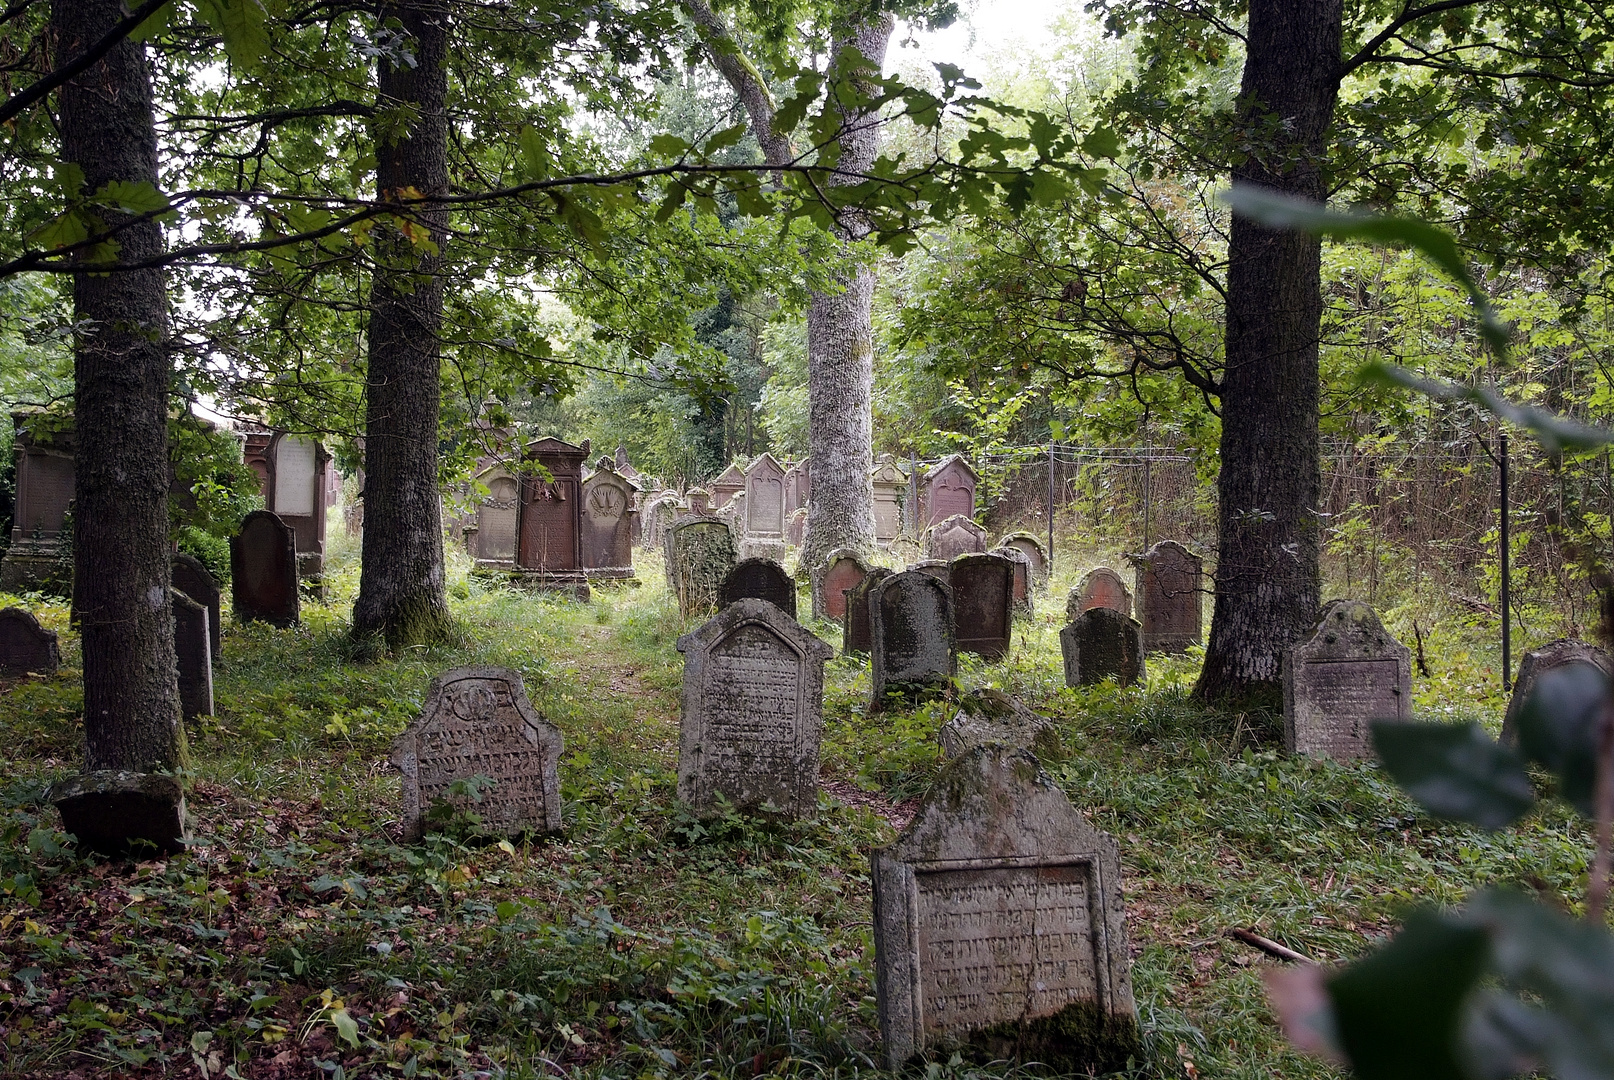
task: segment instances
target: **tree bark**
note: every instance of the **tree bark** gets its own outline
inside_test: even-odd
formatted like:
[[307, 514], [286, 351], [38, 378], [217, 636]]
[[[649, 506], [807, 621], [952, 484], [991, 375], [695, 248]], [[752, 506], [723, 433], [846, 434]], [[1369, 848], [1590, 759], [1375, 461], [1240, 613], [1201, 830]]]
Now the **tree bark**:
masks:
[[[445, 212], [400, 206], [406, 221], [425, 230], [436, 249], [414, 243], [397, 228], [377, 228], [370, 308], [365, 441], [366, 490], [360, 589], [354, 608], [352, 635], [361, 642], [384, 641], [393, 648], [442, 640], [449, 632], [438, 480], [441, 333], [444, 297], [442, 248], [447, 239]], [[406, 104], [416, 113], [407, 133], [376, 132], [378, 198], [407, 203], [409, 188], [426, 196], [448, 193], [446, 93], [447, 8], [434, 0], [382, 4], [382, 23], [402, 27], [416, 64], [378, 63], [378, 112]]]
[[[1225, 374], [1223, 382], [1218, 551], [1214, 615], [1204, 664], [1195, 692], [1203, 699], [1227, 703], [1272, 704], [1280, 698], [1282, 653], [1312, 627], [1320, 602], [1318, 357], [1321, 315], [1320, 239], [1309, 234], [1264, 228], [1235, 214], [1229, 249]], [[1326, 141], [1337, 97], [1342, 35], [1342, 0], [1252, 0], [1239, 108], [1242, 128], [1253, 152], [1233, 173], [1234, 182], [1259, 185], [1312, 200], [1324, 199]]]
[[[181, 725], [170, 593], [168, 402], [170, 371], [165, 273], [160, 268], [107, 274], [75, 273], [73, 280], [75, 319], [75, 474], [74, 533], [75, 590], [82, 640], [86, 769], [173, 770], [185, 762], [185, 738]], [[62, 159], [82, 168], [86, 192], [94, 193], [111, 181], [157, 182], [157, 152], [150, 75], [143, 45], [124, 38], [98, 62], [65, 84], [58, 96]], [[107, 34], [126, 15], [119, 0], [53, 0], [51, 19], [58, 65], [65, 65]], [[161, 254], [164, 242], [159, 224], [148, 220], [118, 233], [119, 259], [131, 263]], [[97, 211], [110, 227], [127, 221], [127, 216], [104, 208]]]

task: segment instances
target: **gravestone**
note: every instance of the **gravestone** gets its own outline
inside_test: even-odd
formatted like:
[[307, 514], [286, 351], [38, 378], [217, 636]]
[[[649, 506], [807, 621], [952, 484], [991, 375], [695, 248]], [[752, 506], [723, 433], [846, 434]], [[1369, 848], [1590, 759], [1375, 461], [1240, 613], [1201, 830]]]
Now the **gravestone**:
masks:
[[0, 611], [0, 676], [13, 677], [27, 674], [54, 675], [59, 668], [59, 648], [57, 632], [43, 628], [33, 614], [21, 608], [11, 607]]
[[[562, 827], [557, 765], [564, 745], [560, 730], [537, 713], [529, 703], [520, 673], [499, 667], [461, 667], [444, 673], [432, 682], [421, 715], [392, 742], [391, 762], [401, 773], [404, 837], [418, 840], [431, 824], [426, 818], [438, 800], [481, 817], [483, 830], [492, 835], [514, 836], [526, 832], [557, 833]], [[450, 791], [453, 784], [480, 776], [492, 779], [493, 787], [482, 790], [480, 803]]]
[[64, 556], [70, 530], [67, 517], [75, 495], [74, 436], [71, 418], [30, 411], [12, 412], [15, 492], [11, 515], [12, 523], [8, 546], [0, 558], [0, 589], [23, 591], [42, 587], [60, 572], [57, 565]]
[[987, 553], [1007, 559], [1011, 564], [1013, 576], [1012, 581], [1013, 612], [1018, 615], [1029, 616], [1033, 611], [1032, 589], [1033, 581], [1031, 562], [1022, 549], [1015, 547], [1001, 546]]
[[871, 628], [870, 599], [874, 585], [893, 573], [889, 568], [875, 567], [847, 594], [845, 614], [843, 618], [843, 653], [868, 653], [871, 648]]
[[1048, 585], [1050, 561], [1046, 550], [1041, 540], [1029, 532], [1019, 531], [1006, 536], [999, 544], [999, 548], [1013, 548], [1024, 554], [1030, 567], [1031, 583], [1034, 588], [1043, 589]]
[[938, 735], [946, 758], [955, 758], [980, 746], [995, 744], [1014, 749], [1025, 749], [1040, 754], [1052, 754], [1059, 750], [1059, 741], [1051, 720], [1035, 713], [1021, 702], [995, 689], [985, 688], [962, 695], [957, 713], [940, 728]]
[[745, 531], [750, 536], [762, 539], [784, 540], [786, 505], [784, 486], [785, 471], [769, 453], [763, 453], [745, 472]]
[[[961, 456], [955, 454], [945, 458], [926, 472], [920, 494], [924, 509], [922, 524], [928, 526], [938, 524], [953, 516], [972, 517], [975, 510], [975, 491], [980, 479], [976, 473]], [[984, 544], [978, 550], [984, 550]]]
[[1614, 658], [1596, 646], [1573, 639], [1560, 639], [1526, 653], [1521, 659], [1517, 677], [1513, 684], [1502, 727], [1501, 739], [1505, 742], [1516, 745], [1519, 713], [1540, 675], [1546, 671], [1572, 664], [1587, 664], [1601, 671], [1606, 678], [1614, 681]]
[[846, 592], [854, 588], [868, 574], [868, 567], [852, 549], [841, 548], [829, 554], [820, 565], [810, 570], [809, 581], [814, 617], [842, 621], [846, 610]]
[[823, 666], [834, 651], [773, 604], [746, 597], [727, 606], [699, 628], [677, 639], [677, 649], [685, 655], [677, 797], [701, 816], [722, 812], [722, 799], [739, 809], [777, 814], [794, 820], [816, 814], [822, 720]]
[[786, 530], [786, 543], [792, 547], [799, 548], [803, 546], [806, 536], [808, 512], [805, 508], [793, 510], [787, 519]]
[[904, 532], [887, 544], [886, 549], [892, 558], [900, 565], [909, 566], [918, 562], [924, 558], [923, 546], [912, 534]]
[[963, 554], [982, 553], [986, 551], [986, 531], [969, 517], [959, 515], [951, 517], [932, 527], [925, 535], [925, 550], [927, 558], [949, 561]]
[[173, 556], [171, 564], [171, 581], [173, 586], [208, 610], [210, 655], [212, 662], [217, 663], [220, 656], [221, 642], [221, 590], [217, 581], [199, 560], [187, 554], [178, 553]]
[[669, 586], [684, 616], [712, 611], [718, 605], [718, 590], [736, 565], [734, 542], [726, 524], [711, 517], [688, 515], [678, 518], [667, 532], [665, 559]]
[[130, 856], [149, 859], [153, 854], [172, 855], [184, 851], [189, 838], [186, 808], [180, 781], [174, 775], [113, 770], [104, 770], [73, 776], [54, 784], [46, 795], [62, 816], [63, 831], [72, 834], [80, 846], [111, 857]]
[[745, 473], [735, 464], [731, 464], [709, 484], [711, 502], [710, 509], [714, 511], [722, 508], [736, 495], [745, 489]]
[[1106, 607], [1096, 607], [1080, 613], [1060, 631], [1060, 642], [1063, 656], [1066, 686], [1071, 687], [1093, 685], [1111, 677], [1121, 687], [1131, 686], [1142, 680], [1145, 666], [1141, 640], [1141, 628], [1138, 623], [1120, 612]]
[[952, 589], [947, 583], [925, 573], [910, 570], [878, 580], [869, 595], [871, 654], [871, 710], [884, 708], [888, 694], [896, 694], [909, 702], [949, 690], [957, 669], [957, 649], [954, 629]]
[[299, 622], [299, 601], [296, 546], [294, 532], [273, 512], [263, 510], [250, 512], [243, 520], [240, 531], [231, 539], [232, 603], [235, 618], [240, 621], [264, 621], [283, 628]]
[[1282, 667], [1286, 748], [1291, 752], [1345, 761], [1372, 756], [1370, 724], [1376, 719], [1411, 719], [1411, 652], [1391, 636], [1369, 604], [1343, 598], [1326, 603], [1311, 638], [1285, 652]]
[[677, 498], [663, 494], [654, 497], [647, 501], [642, 516], [643, 525], [639, 543], [645, 547], [654, 547], [658, 550], [664, 548], [666, 531], [678, 514]]
[[1128, 616], [1132, 616], [1132, 595], [1118, 572], [1108, 567], [1098, 567], [1085, 574], [1078, 586], [1070, 592], [1067, 602], [1067, 621], [1074, 621], [1082, 612], [1096, 608], [1107, 608]]
[[1200, 642], [1202, 635], [1201, 593], [1202, 589], [1202, 559], [1178, 543], [1170, 540], [1157, 543], [1144, 555], [1131, 557], [1137, 567], [1138, 609], [1145, 652], [1179, 653]]
[[744, 559], [738, 562], [719, 587], [718, 600], [719, 607], [726, 607], [743, 599], [758, 599], [772, 603], [794, 619], [797, 612], [796, 582], [777, 562], [765, 559]]
[[609, 458], [601, 458], [598, 469], [581, 485], [583, 507], [580, 530], [582, 566], [593, 576], [615, 578], [632, 578], [634, 573], [632, 562], [632, 533], [637, 514], [632, 508], [638, 489], [628, 480], [616, 472], [614, 464]]
[[1002, 556], [987, 554], [965, 554], [953, 560], [950, 569], [954, 622], [958, 651], [977, 654], [990, 663], [1001, 659], [1009, 652], [1013, 610], [1013, 564]]
[[582, 467], [591, 446], [587, 439], [579, 447], [550, 436], [533, 440], [526, 445], [524, 461], [539, 468], [521, 479], [515, 571], [535, 585], [567, 587], [587, 583], [581, 558], [582, 502]]
[[943, 582], [950, 582], [951, 572], [951, 563], [945, 560], [935, 559], [925, 559], [911, 565], [906, 569], [926, 574]]
[[691, 514], [708, 515], [711, 510], [711, 494], [703, 489], [695, 488], [688, 491], [687, 496], [688, 509]]
[[806, 509], [808, 499], [807, 468], [805, 461], [793, 465], [787, 469], [785, 476], [785, 505], [788, 513]]
[[515, 566], [520, 498], [518, 477], [502, 465], [495, 465], [477, 474], [476, 483], [487, 489], [488, 494], [479, 500], [475, 509], [476, 531], [471, 535], [468, 546], [471, 557], [477, 566], [509, 568]]
[[898, 537], [902, 532], [904, 511], [908, 490], [908, 476], [896, 463], [891, 454], [882, 455], [870, 475], [876, 542], [886, 544]]
[[271, 438], [267, 451], [271, 466], [272, 481], [266, 495], [266, 508], [276, 514], [293, 531], [298, 561], [298, 571], [301, 578], [317, 580], [322, 575], [326, 519], [326, 478], [330, 459], [324, 449], [315, 439], [280, 432]]
[[1131, 988], [1118, 845], [1112, 837], [1093, 828], [1026, 751], [988, 744], [969, 751], [947, 765], [896, 841], [872, 853], [877, 1005], [887, 1065], [895, 1073], [919, 1053], [972, 1045], [989, 1058], [1035, 1059], [1061, 1074], [1091, 1075], [1121, 1069], [1137, 1051], [1136, 1011]]
[[170, 590], [174, 627], [174, 640], [177, 664], [178, 686], [183, 715], [186, 719], [214, 715], [209, 610], [176, 587]]

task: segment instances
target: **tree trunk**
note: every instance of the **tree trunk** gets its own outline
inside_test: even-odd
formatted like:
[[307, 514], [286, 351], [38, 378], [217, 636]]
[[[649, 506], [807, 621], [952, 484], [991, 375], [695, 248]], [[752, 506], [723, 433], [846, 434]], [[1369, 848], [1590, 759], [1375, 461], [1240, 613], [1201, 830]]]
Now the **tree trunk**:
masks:
[[[86, 769], [173, 770], [184, 763], [186, 739], [181, 725], [170, 593], [167, 415], [170, 370], [165, 272], [149, 269], [108, 274], [75, 273], [75, 472], [74, 535], [75, 592], [82, 638]], [[127, 39], [60, 90], [61, 158], [82, 168], [86, 191], [95, 192], [111, 181], [157, 182], [157, 155], [150, 76], [143, 45]], [[66, 64], [103, 37], [125, 14], [120, 0], [54, 0], [51, 11], [57, 64]], [[117, 235], [120, 261], [139, 261], [162, 253], [161, 226], [150, 221], [130, 226]], [[108, 226], [127, 221], [127, 215], [99, 208]]]
[[[1218, 555], [1214, 613], [1204, 666], [1195, 692], [1202, 698], [1225, 703], [1276, 704], [1281, 690], [1281, 656], [1313, 623], [1320, 603], [1318, 354], [1321, 316], [1320, 239], [1308, 234], [1264, 228], [1235, 214], [1229, 250], [1225, 375], [1223, 383]], [[1240, 102], [1241, 125], [1255, 151], [1233, 172], [1235, 183], [1256, 184], [1315, 201], [1325, 197], [1323, 169], [1327, 135], [1337, 97], [1342, 35], [1342, 0], [1252, 0]]]
[[[441, 328], [443, 315], [442, 246], [447, 240], [445, 212], [412, 207], [400, 210], [412, 225], [429, 231], [430, 243], [422, 247], [394, 227], [377, 228], [370, 309], [365, 442], [366, 489], [360, 591], [354, 607], [353, 636], [360, 641], [383, 640], [392, 648], [441, 640], [449, 633], [438, 481]], [[448, 35], [446, 7], [431, 0], [383, 4], [382, 22], [401, 25], [416, 63], [394, 66], [384, 58], [378, 63], [378, 110], [407, 105], [417, 114], [406, 134], [376, 136], [378, 198], [403, 201], [409, 188], [427, 196], [448, 194], [445, 48]]]

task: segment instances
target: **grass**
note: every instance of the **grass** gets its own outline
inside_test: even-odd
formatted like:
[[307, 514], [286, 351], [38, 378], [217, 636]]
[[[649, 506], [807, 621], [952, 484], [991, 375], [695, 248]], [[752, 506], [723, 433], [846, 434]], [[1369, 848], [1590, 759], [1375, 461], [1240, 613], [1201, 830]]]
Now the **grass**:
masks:
[[[196, 848], [174, 859], [119, 866], [74, 856], [41, 792], [79, 761], [78, 647], [63, 606], [27, 599], [64, 642], [59, 675], [0, 685], [0, 1071], [9, 1076], [466, 1077], [879, 1076], [867, 852], [895, 836], [888, 819], [925, 791], [940, 764], [936, 735], [945, 705], [866, 719], [867, 670], [840, 658], [827, 665], [823, 775], [828, 788], [818, 821], [791, 826], [690, 818], [674, 800], [682, 624], [653, 564], [641, 567], [642, 587], [602, 590], [585, 606], [484, 587], [453, 567], [451, 599], [466, 640], [453, 650], [422, 648], [367, 666], [343, 662], [344, 619], [356, 585], [355, 551], [335, 553], [330, 604], [308, 604], [296, 630], [228, 624], [216, 686], [219, 715], [191, 728]], [[1064, 689], [1055, 630], [1074, 570], [1062, 574], [1001, 665], [962, 664], [961, 682], [1013, 692], [1056, 721], [1061, 746], [1044, 764], [1074, 802], [1121, 842], [1135, 988], [1146, 1043], [1137, 1077], [1334, 1077], [1331, 1068], [1286, 1049], [1261, 993], [1262, 955], [1224, 935], [1245, 926], [1325, 961], [1358, 955], [1417, 902], [1453, 903], [1475, 886], [1510, 882], [1577, 897], [1591, 845], [1579, 823], [1551, 810], [1502, 835], [1427, 820], [1370, 764], [1320, 763], [1282, 755], [1276, 717], [1208, 712], [1188, 699], [1196, 658], [1154, 661], [1144, 689]], [[514, 847], [435, 836], [414, 847], [397, 844], [397, 780], [386, 759], [390, 740], [417, 712], [433, 675], [472, 662], [520, 670], [536, 707], [563, 730], [564, 838]], [[1435, 675], [1417, 682], [1420, 711], [1499, 724], [1501, 698], [1484, 678], [1484, 642], [1458, 624], [1424, 629]], [[979, 1063], [943, 1056], [928, 1065], [927, 1078], [1048, 1075], [1035, 1064]], [[837, 645], [834, 627], [810, 627]]]

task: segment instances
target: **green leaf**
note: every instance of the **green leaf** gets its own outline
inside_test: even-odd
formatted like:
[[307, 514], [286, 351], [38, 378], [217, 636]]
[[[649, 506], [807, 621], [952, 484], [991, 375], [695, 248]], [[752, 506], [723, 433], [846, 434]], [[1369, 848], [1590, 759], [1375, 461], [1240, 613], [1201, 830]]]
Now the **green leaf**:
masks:
[[69, 210], [30, 232], [26, 238], [29, 243], [52, 249], [67, 247], [85, 240], [89, 235], [87, 222], [78, 210]]
[[1593, 812], [1598, 735], [1609, 701], [1609, 681], [1598, 668], [1588, 662], [1568, 663], [1542, 673], [1536, 680], [1518, 716], [1519, 747], [1528, 758], [1553, 771], [1560, 779], [1559, 795], [1588, 817]]
[[132, 214], [154, 213], [169, 209], [169, 200], [150, 181], [110, 181], [95, 193], [89, 201], [119, 209]]
[[652, 153], [661, 157], [674, 158], [680, 158], [691, 149], [691, 144], [685, 140], [676, 136], [666, 133], [657, 135], [650, 140], [649, 148]]
[[1409, 388], [1439, 400], [1477, 404], [1498, 417], [1528, 429], [1548, 451], [1593, 449], [1614, 442], [1614, 430], [1587, 425], [1547, 410], [1515, 404], [1490, 387], [1476, 387], [1423, 378], [1394, 365], [1373, 361], [1361, 367], [1358, 376], [1361, 382]]
[[1526, 814], [1534, 804], [1534, 795], [1522, 760], [1514, 751], [1491, 738], [1480, 725], [1423, 724], [1376, 720], [1372, 725], [1373, 742], [1381, 761], [1399, 785], [1435, 816], [1472, 823], [1493, 830], [1507, 826]]
[[175, 4], [171, 1], [160, 7], [139, 24], [130, 34], [130, 39], [137, 42], [144, 42], [152, 39], [166, 31], [169, 27], [171, 14]]
[[357, 1021], [351, 1016], [346, 1008], [333, 1010], [329, 1017], [341, 1038], [355, 1048], [359, 1046]]
[[206, 22], [222, 35], [226, 53], [230, 60], [244, 69], [256, 67], [270, 47], [267, 27], [267, 11], [263, 0], [197, 0], [198, 11]]
[[1122, 146], [1119, 136], [1110, 128], [1098, 128], [1086, 135], [1081, 142], [1082, 153], [1090, 158], [1103, 158], [1113, 160], [1119, 156]]
[[745, 134], [748, 126], [743, 122], [734, 125], [715, 134], [706, 142], [703, 151], [708, 156], [712, 155], [723, 149], [738, 144]]

